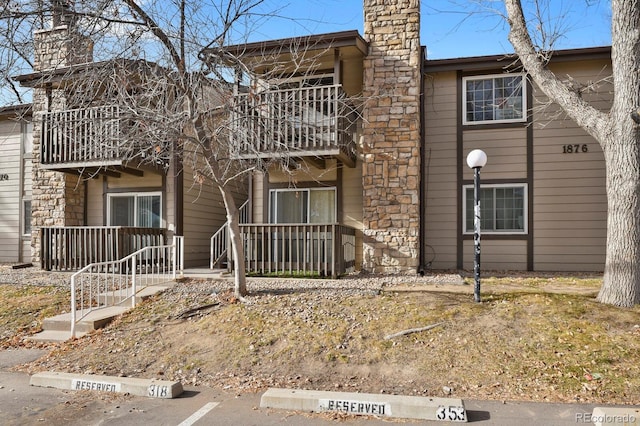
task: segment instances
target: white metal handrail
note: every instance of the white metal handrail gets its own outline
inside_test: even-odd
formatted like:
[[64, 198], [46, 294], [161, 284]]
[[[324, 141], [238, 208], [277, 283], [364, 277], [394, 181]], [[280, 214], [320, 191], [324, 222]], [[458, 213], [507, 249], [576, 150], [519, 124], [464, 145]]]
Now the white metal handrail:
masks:
[[92, 263], [79, 270], [71, 276], [71, 336], [75, 338], [76, 324], [93, 310], [113, 306], [122, 306], [131, 298], [131, 307], [136, 307], [136, 295], [141, 288], [159, 284], [176, 279], [178, 272], [184, 271], [184, 236], [174, 236], [172, 244], [166, 245], [145, 247], [121, 259], [117, 260]]
[[[214, 269], [216, 264], [226, 255], [228, 248], [228, 222], [224, 222], [226, 223], [214, 233], [210, 240], [210, 268]], [[240, 223], [248, 223], [250, 214], [249, 207], [249, 200], [247, 200], [239, 207], [240, 219]]]

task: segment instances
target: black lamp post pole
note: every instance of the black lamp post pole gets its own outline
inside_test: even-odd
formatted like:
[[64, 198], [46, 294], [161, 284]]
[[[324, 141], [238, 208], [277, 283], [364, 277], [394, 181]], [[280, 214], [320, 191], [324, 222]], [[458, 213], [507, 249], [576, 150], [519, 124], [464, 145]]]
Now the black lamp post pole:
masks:
[[480, 220], [481, 216], [480, 205], [480, 171], [481, 167], [475, 167], [474, 170], [474, 277], [475, 281], [474, 288], [474, 298], [475, 302], [481, 302], [480, 291], [480, 241], [481, 231]]

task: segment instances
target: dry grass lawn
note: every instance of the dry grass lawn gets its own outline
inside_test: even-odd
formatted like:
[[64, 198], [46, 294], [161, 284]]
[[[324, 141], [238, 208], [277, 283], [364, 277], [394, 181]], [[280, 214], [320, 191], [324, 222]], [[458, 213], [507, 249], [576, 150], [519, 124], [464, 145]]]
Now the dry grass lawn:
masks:
[[[470, 286], [433, 286], [422, 288], [391, 287], [379, 294], [319, 294], [313, 291], [255, 295], [252, 304], [237, 303], [227, 295], [179, 294], [171, 290], [144, 303], [104, 329], [70, 343], [50, 345], [48, 356], [20, 368], [27, 371], [51, 370], [173, 379], [191, 385], [219, 386], [243, 392], [262, 389], [268, 386], [439, 396], [446, 393], [463, 398], [640, 404], [640, 307], [622, 309], [598, 304], [593, 297], [600, 283], [600, 277], [580, 276], [568, 277], [523, 275], [483, 278], [483, 303], [473, 303]], [[3, 347], [19, 345], [25, 335], [33, 332], [41, 318], [66, 308], [65, 293], [55, 288], [0, 285], [0, 334]], [[430, 330], [384, 339], [389, 333], [441, 323]], [[185, 316], [186, 310], [206, 304], [206, 308]]]

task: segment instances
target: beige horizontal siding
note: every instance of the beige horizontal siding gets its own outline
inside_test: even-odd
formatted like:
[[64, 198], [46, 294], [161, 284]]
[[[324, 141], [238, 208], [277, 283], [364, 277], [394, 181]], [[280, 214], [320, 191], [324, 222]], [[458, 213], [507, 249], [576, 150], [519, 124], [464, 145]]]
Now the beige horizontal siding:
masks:
[[457, 120], [456, 111], [456, 72], [430, 74], [425, 80], [425, 140], [426, 158], [424, 184], [426, 195], [424, 199], [426, 216], [425, 225], [424, 257], [427, 262], [431, 262], [431, 269], [448, 269], [456, 266], [457, 258], [457, 225], [456, 221], [458, 205], [457, 194], [457, 169], [458, 163], [456, 143]]
[[108, 189], [114, 189], [139, 188], [158, 188], [162, 187], [162, 175], [145, 171], [142, 177], [131, 175], [124, 173], [119, 178], [109, 177], [108, 180]]
[[[185, 165], [183, 186], [184, 190], [183, 203], [183, 232], [185, 239], [185, 265], [190, 266], [202, 266], [209, 265], [210, 259], [210, 239], [217, 230], [226, 223], [226, 211], [222, 197], [218, 188], [208, 182], [201, 186], [195, 183], [193, 178], [194, 174], [190, 166]], [[245, 184], [239, 183], [231, 188], [238, 209], [247, 197]]]
[[106, 217], [104, 217], [104, 212], [103, 181], [101, 177], [97, 179], [91, 179], [87, 181], [87, 215], [86, 222], [88, 226], [102, 226], [106, 225]]
[[0, 180], [0, 242], [0, 262], [18, 262], [20, 253], [20, 223], [21, 199], [20, 195], [22, 186], [20, 172], [22, 129], [21, 123], [11, 120], [1, 120], [0, 125], [0, 149], [2, 153], [0, 157], [0, 173], [7, 176], [6, 180]]
[[[542, 108], [538, 106], [534, 109], [536, 121], [534, 128], [534, 206], [534, 269], [545, 271], [600, 271], [604, 269], [607, 218], [607, 207], [605, 183], [606, 173], [602, 151], [598, 143], [571, 120], [558, 110], [557, 106]], [[584, 84], [601, 80], [611, 70], [605, 62], [592, 61], [578, 63], [564, 64], [554, 69]], [[595, 102], [595, 106], [606, 110], [610, 104], [609, 84], [605, 83], [597, 93], [585, 94], [585, 98]], [[579, 152], [563, 153], [564, 145], [578, 145]], [[535, 98], [539, 105], [545, 103], [545, 97], [535, 89]], [[589, 152], [581, 152], [584, 144]]]
[[342, 180], [341, 184], [342, 198], [342, 218], [339, 218], [339, 222], [356, 229], [356, 269], [360, 270], [362, 265], [363, 253], [363, 236], [362, 232], [363, 226], [363, 208], [362, 169], [362, 161], [358, 160], [355, 168], [344, 167], [342, 170]]
[[526, 128], [487, 129], [487, 130], [470, 126], [472, 128], [465, 128], [463, 135], [463, 179], [473, 179], [473, 171], [466, 166], [466, 155], [474, 149], [482, 149], [486, 154], [488, 159], [486, 165], [481, 172], [482, 179], [506, 179], [519, 180], [526, 179], [527, 163]]
[[[494, 240], [481, 239], [481, 269], [486, 271], [493, 270], [526, 270], [527, 266], [527, 250], [526, 241], [519, 240], [513, 241]], [[464, 257], [463, 268], [467, 270], [472, 270], [474, 263], [474, 244], [473, 240], [464, 240], [463, 249]]]
[[265, 212], [267, 207], [264, 202], [268, 202], [266, 198], [268, 196], [263, 192], [265, 175], [261, 173], [255, 173], [253, 176], [251, 200], [252, 218], [249, 220], [254, 223], [266, 223], [267, 219], [265, 216]]

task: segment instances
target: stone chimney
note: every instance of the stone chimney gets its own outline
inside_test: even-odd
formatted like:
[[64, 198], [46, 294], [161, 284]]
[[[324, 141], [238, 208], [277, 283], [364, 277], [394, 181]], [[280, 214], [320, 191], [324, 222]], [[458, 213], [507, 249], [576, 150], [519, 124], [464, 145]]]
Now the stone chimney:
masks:
[[369, 53], [364, 62], [364, 86], [363, 91], [366, 101], [363, 124], [363, 204], [364, 242], [363, 269], [375, 273], [416, 273], [419, 263], [420, 189], [420, 116], [421, 58], [420, 31], [420, 0], [364, 0], [364, 37], [369, 43]]
[[[41, 113], [60, 110], [67, 108], [65, 87], [48, 84], [39, 84], [34, 87], [33, 94], [34, 130], [33, 137], [32, 196], [32, 237], [31, 241], [32, 251], [32, 263], [39, 264], [40, 258], [40, 228], [47, 226], [80, 226], [85, 224], [84, 212], [85, 207], [84, 184], [77, 175], [46, 170], [40, 167], [40, 150], [42, 134], [41, 127]], [[70, 2], [63, 0], [51, 0], [52, 11], [51, 28], [39, 30], [34, 33], [34, 72], [41, 72], [45, 81], [47, 73], [76, 64], [90, 62], [92, 58], [92, 41], [78, 31]]]

